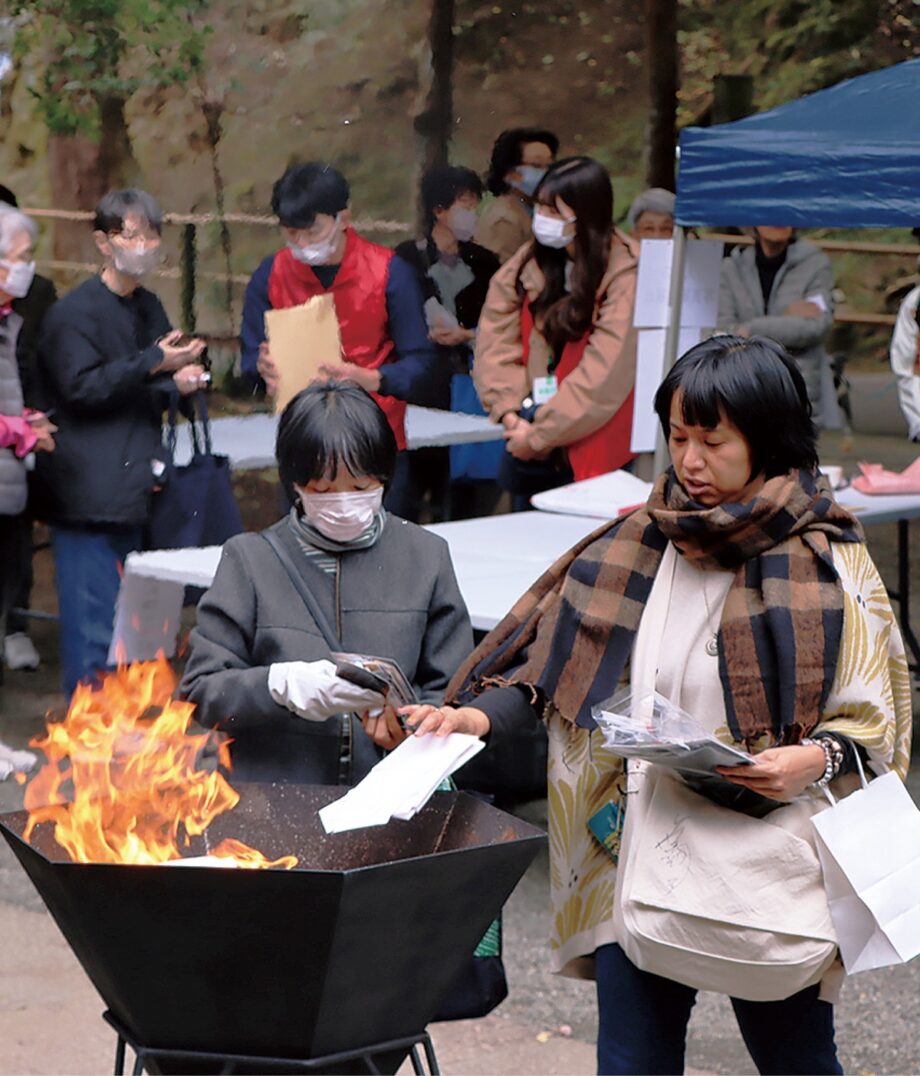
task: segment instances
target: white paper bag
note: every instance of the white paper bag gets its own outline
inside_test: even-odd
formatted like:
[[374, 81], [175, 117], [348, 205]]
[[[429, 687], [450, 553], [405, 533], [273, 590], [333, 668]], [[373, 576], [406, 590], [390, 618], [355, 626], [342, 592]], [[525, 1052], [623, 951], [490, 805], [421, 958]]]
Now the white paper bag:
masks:
[[848, 974], [905, 962], [920, 954], [920, 814], [899, 776], [890, 772], [867, 783], [860, 764], [863, 787], [811, 819], [817, 833], [817, 846], [823, 869], [830, 912], [836, 930], [843, 963]]

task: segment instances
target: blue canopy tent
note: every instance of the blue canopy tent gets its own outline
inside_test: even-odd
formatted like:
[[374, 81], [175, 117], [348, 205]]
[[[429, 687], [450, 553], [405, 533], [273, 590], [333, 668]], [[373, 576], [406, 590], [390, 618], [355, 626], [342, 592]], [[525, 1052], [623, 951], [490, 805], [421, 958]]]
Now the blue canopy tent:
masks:
[[803, 227], [912, 227], [920, 224], [920, 58], [857, 77], [760, 114], [709, 128], [686, 128], [681, 134], [675, 221], [681, 225], [791, 225]]
[[[808, 227], [911, 227], [920, 225], [920, 59], [914, 59], [846, 81], [765, 112], [710, 128], [686, 128], [681, 134], [670, 292], [670, 317], [665, 348], [665, 370], [676, 360], [683, 291], [687, 227], [766, 224]], [[663, 442], [656, 454], [656, 465], [664, 462]]]

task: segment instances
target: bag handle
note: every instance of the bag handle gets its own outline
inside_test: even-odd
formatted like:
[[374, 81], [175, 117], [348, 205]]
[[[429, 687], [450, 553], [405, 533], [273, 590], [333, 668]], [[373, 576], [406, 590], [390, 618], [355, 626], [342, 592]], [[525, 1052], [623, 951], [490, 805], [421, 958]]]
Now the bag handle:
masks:
[[202, 430], [206, 455], [212, 455], [211, 427], [205, 391], [197, 390], [193, 395], [193, 416], [191, 421], [196, 454], [200, 451], [198, 444], [194, 413], [196, 406]]
[[[861, 757], [858, 748], [854, 747], [854, 751], [862, 787], [864, 790], [868, 788], [869, 783], [866, 777]], [[838, 800], [830, 790], [828, 785], [824, 785], [822, 789], [831, 806], [836, 806]]]
[[344, 648], [315, 598], [307, 586], [292, 557], [277, 535], [270, 530], [261, 534], [273, 550], [310, 615], [319, 629], [330, 651], [340, 651]]
[[[165, 447], [170, 465], [174, 465], [174, 461], [178, 432], [178, 419], [179, 393], [170, 394], [167, 416], [167, 429]], [[206, 405], [203, 399], [203, 394], [199, 391], [193, 395], [202, 398], [197, 401], [199, 409], [203, 407], [202, 420], [207, 455], [212, 455], [211, 448], [210, 427]], [[200, 455], [201, 451], [194, 405], [196, 401], [193, 401], [193, 408], [189, 418], [189, 427], [193, 448], [193, 455]]]

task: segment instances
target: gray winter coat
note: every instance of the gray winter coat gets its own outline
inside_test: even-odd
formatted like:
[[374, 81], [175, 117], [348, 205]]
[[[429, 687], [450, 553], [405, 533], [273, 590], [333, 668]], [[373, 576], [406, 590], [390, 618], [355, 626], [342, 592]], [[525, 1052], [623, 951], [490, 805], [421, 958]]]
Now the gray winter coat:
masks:
[[[722, 263], [718, 324], [720, 329], [729, 332], [744, 324], [752, 335], [766, 336], [782, 344], [798, 363], [807, 384], [809, 397], [815, 405], [821, 398], [821, 371], [826, 359], [824, 340], [833, 322], [832, 290], [834, 286], [833, 272], [829, 259], [817, 246], [805, 240], [796, 240], [789, 245], [786, 259], [775, 277], [768, 301], [765, 306], [753, 247], [736, 247]], [[819, 317], [811, 319], [787, 315], [782, 313], [792, 302], [821, 294], [827, 308]]]
[[[23, 410], [23, 396], [16, 353], [16, 342], [23, 318], [11, 312], [0, 325], [0, 414], [19, 417]], [[27, 498], [27, 479], [24, 461], [17, 458], [12, 447], [0, 448], [0, 516], [17, 516], [25, 510]]]
[[[230, 748], [237, 780], [339, 783], [338, 763], [343, 735], [352, 737], [352, 780], [359, 780], [381, 756], [356, 720], [316, 722], [298, 717], [273, 701], [266, 684], [271, 663], [328, 658], [330, 650], [272, 548], [260, 534], [246, 533], [226, 542], [213, 584], [201, 601], [181, 690], [197, 707], [196, 718], [203, 724], [223, 728], [235, 739]], [[472, 632], [465, 604], [459, 592], [446, 543], [441, 538], [391, 515], [376, 545], [339, 556], [337, 578], [327, 575], [305, 557], [286, 518], [270, 529], [282, 539], [346, 651], [395, 658], [423, 701], [440, 701], [450, 677], [472, 648]]]

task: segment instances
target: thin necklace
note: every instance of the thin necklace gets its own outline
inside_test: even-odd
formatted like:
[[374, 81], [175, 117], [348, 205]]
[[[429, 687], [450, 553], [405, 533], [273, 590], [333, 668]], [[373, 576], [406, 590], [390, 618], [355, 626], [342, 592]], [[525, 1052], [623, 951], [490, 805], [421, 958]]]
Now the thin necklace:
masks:
[[713, 629], [713, 621], [706, 588], [707, 573], [703, 570], [702, 577], [702, 589], [707, 618], [707, 625], [711, 633], [705, 644], [705, 652], [709, 655], [714, 657], [718, 656], [718, 626]]

